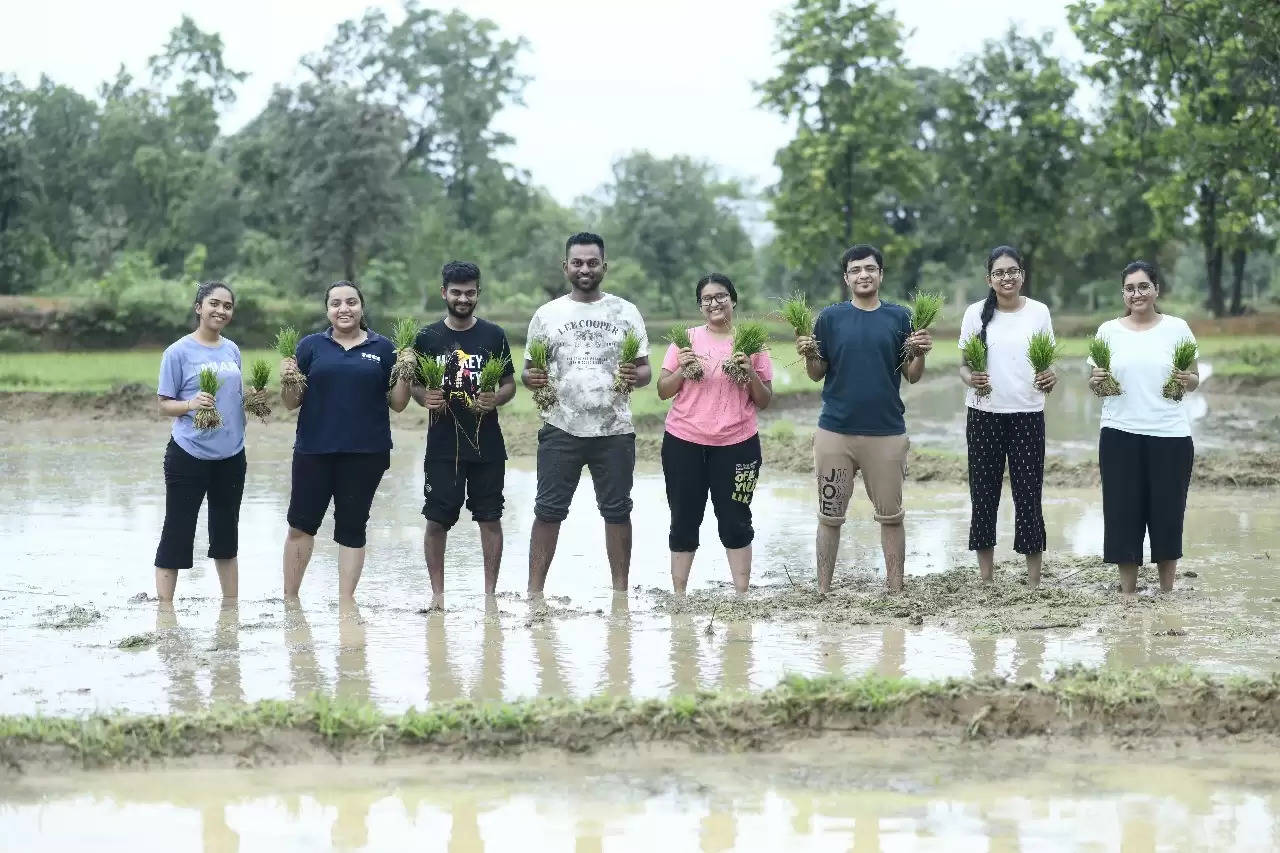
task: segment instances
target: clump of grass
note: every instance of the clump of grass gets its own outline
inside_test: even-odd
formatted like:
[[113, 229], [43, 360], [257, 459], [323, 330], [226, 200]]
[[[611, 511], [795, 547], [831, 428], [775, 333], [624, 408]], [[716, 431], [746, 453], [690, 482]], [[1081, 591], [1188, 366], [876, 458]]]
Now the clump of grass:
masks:
[[735, 361], [738, 353], [749, 357], [764, 351], [767, 347], [769, 336], [768, 328], [760, 321], [746, 321], [734, 326], [731, 355], [722, 364], [722, 369], [728, 377], [739, 384], [746, 384], [750, 378], [748, 372]]
[[[944, 302], [944, 298], [940, 293], [932, 292], [917, 292], [912, 298], [911, 303], [907, 306], [911, 316], [910, 333], [915, 333], [929, 328], [939, 318]], [[904, 343], [903, 356], [904, 364], [923, 354], [922, 350], [909, 343]]]
[[[301, 336], [295, 328], [287, 325], [280, 328], [275, 339], [274, 347], [282, 359], [296, 359], [297, 349]], [[282, 375], [281, 380], [282, 391], [289, 394], [299, 393], [306, 389], [306, 378], [300, 371], [292, 375]]]
[[[692, 342], [688, 330], [681, 324], [674, 324], [664, 338], [680, 349], [692, 349]], [[687, 380], [700, 381], [705, 377], [705, 371], [700, 360], [687, 365], [682, 365], [677, 372]]]
[[[1185, 338], [1175, 344], [1172, 357], [1174, 371], [1187, 371], [1195, 360], [1198, 354], [1197, 345], [1193, 339]], [[1162, 391], [1162, 397], [1175, 401], [1181, 401], [1185, 394], [1185, 388], [1171, 373], [1170, 377], [1164, 385]]]
[[[624, 334], [620, 345], [619, 366], [626, 364], [634, 364], [640, 354], [641, 342], [639, 335], [632, 329], [628, 328]], [[616, 393], [623, 394], [630, 394], [633, 390], [631, 385], [622, 378], [621, 373], [616, 373], [613, 388]]]
[[554, 386], [551, 381], [549, 372], [550, 350], [549, 342], [544, 338], [533, 338], [526, 343], [526, 355], [533, 367], [547, 374], [547, 384], [533, 390], [532, 395], [533, 400], [540, 413], [544, 414], [554, 407], [558, 401], [558, 395]]
[[1049, 370], [1062, 353], [1062, 347], [1056, 341], [1051, 333], [1047, 331], [1039, 331], [1032, 334], [1028, 342], [1027, 357], [1036, 376]]
[[427, 390], [441, 390], [443, 385], [445, 366], [433, 356], [417, 355], [417, 370], [419, 383]]
[[1111, 366], [1111, 349], [1108, 342], [1100, 336], [1095, 336], [1089, 343], [1090, 358], [1095, 366], [1108, 372], [1108, 376], [1099, 383], [1094, 389], [1095, 395], [1099, 397], [1119, 396], [1122, 390], [1117, 380], [1110, 374]]
[[[196, 409], [193, 419], [194, 426], [198, 429], [204, 431], [209, 431], [222, 427], [222, 420], [216, 407]], [[212, 367], [206, 366], [201, 369], [199, 376], [199, 391], [215, 397], [222, 384], [217, 373]]]
[[254, 360], [251, 365], [249, 378], [250, 392], [244, 395], [244, 408], [247, 413], [258, 418], [262, 423], [266, 424], [272, 411], [266, 400], [265, 389], [270, 377], [271, 369], [269, 363], [264, 359], [259, 358]]
[[[978, 334], [972, 334], [964, 342], [962, 349], [962, 359], [972, 372], [986, 373], [988, 364], [988, 348]], [[988, 384], [982, 387], [973, 389], [978, 397], [988, 397], [992, 392], [992, 387]]]
[[807, 359], [816, 359], [819, 355], [817, 343], [813, 338], [814, 318], [812, 313], [803, 294], [797, 293], [790, 299], [784, 302], [780, 311], [782, 318], [792, 329], [797, 338], [803, 337], [807, 339], [804, 344], [798, 347], [798, 354]]
[[[482, 366], [477, 381], [477, 385], [479, 393], [496, 393], [498, 386], [507, 367], [510, 363], [510, 359], [505, 357], [496, 357], [491, 354]], [[475, 410], [475, 400], [470, 404]]]
[[402, 380], [413, 382], [417, 380], [417, 354], [414, 348], [418, 330], [418, 324], [411, 318], [401, 318], [394, 323], [392, 334], [392, 341], [397, 353], [397, 357], [391, 372], [390, 382], [392, 386]]

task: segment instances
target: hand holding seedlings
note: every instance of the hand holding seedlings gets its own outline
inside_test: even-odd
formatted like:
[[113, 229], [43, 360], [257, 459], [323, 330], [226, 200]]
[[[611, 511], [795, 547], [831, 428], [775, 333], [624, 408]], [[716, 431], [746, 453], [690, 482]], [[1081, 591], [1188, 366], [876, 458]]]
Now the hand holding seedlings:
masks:
[[473, 407], [476, 412], [483, 413], [493, 412], [497, 408], [496, 399], [496, 393], [491, 391], [482, 391], [477, 393], [474, 399]]
[[1119, 396], [1122, 392], [1121, 386], [1110, 373], [1111, 351], [1108, 341], [1096, 335], [1090, 342], [1090, 357], [1094, 365], [1089, 384], [1097, 397]]
[[279, 329], [275, 342], [275, 348], [282, 359], [280, 371], [282, 393], [286, 395], [295, 394], [305, 390], [306, 384], [306, 377], [299, 371], [296, 359], [296, 352], [300, 339], [300, 334], [291, 326], [286, 326]]
[[739, 368], [747, 378], [747, 382], [754, 380], [757, 375], [752, 364], [751, 357], [741, 352], [736, 352], [733, 357]]
[[639, 335], [633, 329], [627, 329], [621, 341], [618, 367], [613, 388], [616, 393], [625, 394], [630, 394], [638, 379], [638, 374], [634, 363], [639, 356], [641, 343]]
[[509, 358], [490, 355], [485, 361], [481, 369], [477, 382], [477, 393], [471, 404], [472, 409], [481, 415], [493, 411], [498, 407], [496, 398], [498, 387], [510, 362]]
[[390, 384], [394, 385], [403, 381], [412, 382], [416, 380], [417, 364], [418, 355], [414, 347], [418, 330], [416, 322], [410, 318], [401, 318], [394, 324], [392, 337], [397, 356], [391, 372]]
[[817, 339], [811, 336], [798, 336], [795, 340], [795, 347], [798, 355], [810, 361], [819, 361], [821, 358], [818, 349]]
[[1027, 358], [1031, 365], [1035, 374], [1033, 382], [1036, 388], [1044, 393], [1049, 393], [1057, 383], [1056, 374], [1051, 370], [1053, 363], [1061, 356], [1061, 348], [1049, 331], [1040, 331], [1033, 334], [1028, 341]]
[[742, 368], [742, 356], [749, 362], [750, 357], [767, 349], [769, 333], [766, 325], [757, 321], [746, 321], [734, 327], [732, 343], [732, 355], [722, 363], [721, 368], [729, 378], [741, 385], [747, 384], [752, 376]]
[[216, 370], [207, 366], [201, 369], [199, 376], [200, 393], [196, 396], [200, 401], [200, 405], [193, 417], [193, 424], [197, 429], [205, 431], [216, 429], [222, 426], [221, 417], [214, 404], [216, 394], [222, 383]]
[[988, 358], [988, 351], [986, 345], [976, 333], [965, 339], [962, 349], [962, 357], [964, 364], [971, 370], [970, 383], [978, 397], [983, 398], [989, 396], [992, 392], [992, 388], [987, 370]]
[[911, 304], [907, 306], [910, 313], [910, 333], [903, 344], [903, 364], [907, 364], [916, 358], [926, 355], [931, 350], [932, 342], [927, 330], [940, 315], [944, 302], [942, 294], [929, 292], [917, 292], [912, 299]]
[[926, 329], [922, 329], [914, 332], [906, 338], [905, 346], [909, 352], [913, 353], [906, 361], [927, 355], [932, 350], [932, 338], [930, 332]]
[[1197, 347], [1194, 341], [1188, 338], [1179, 341], [1175, 344], [1172, 357], [1173, 365], [1170, 377], [1163, 387], [1162, 392], [1162, 397], [1175, 401], [1181, 401], [1196, 375], [1189, 371], [1197, 356]]
[[209, 409], [214, 408], [216, 404], [214, 395], [201, 391], [188, 401], [188, 411], [196, 411], [202, 409]]
[[525, 376], [526, 384], [534, 389], [541, 389], [548, 385], [548, 376], [545, 370], [532, 367], [526, 371]]
[[814, 319], [803, 294], [798, 293], [783, 304], [781, 311], [782, 317], [792, 328], [796, 337], [796, 350], [799, 355], [808, 360], [817, 360], [819, 356], [817, 342], [813, 335]]
[[440, 388], [426, 390], [424, 398], [425, 403], [425, 407], [434, 412], [437, 412], [445, 407], [446, 403], [443, 392]]
[[543, 338], [533, 338], [527, 343], [526, 354], [531, 366], [524, 372], [525, 385], [531, 389], [534, 402], [540, 413], [544, 414], [556, 405], [558, 398], [555, 388], [549, 381], [549, 369], [550, 349], [547, 340]]
[[666, 339], [677, 347], [678, 372], [686, 380], [701, 381], [704, 377], [705, 371], [701, 361], [692, 350], [692, 343], [687, 329], [682, 325], [677, 324], [671, 328]]
[[263, 423], [267, 423], [271, 410], [267, 398], [266, 385], [270, 378], [270, 367], [266, 359], [257, 359], [251, 364], [250, 375], [250, 389], [244, 395], [244, 408], [247, 413], [256, 417]]

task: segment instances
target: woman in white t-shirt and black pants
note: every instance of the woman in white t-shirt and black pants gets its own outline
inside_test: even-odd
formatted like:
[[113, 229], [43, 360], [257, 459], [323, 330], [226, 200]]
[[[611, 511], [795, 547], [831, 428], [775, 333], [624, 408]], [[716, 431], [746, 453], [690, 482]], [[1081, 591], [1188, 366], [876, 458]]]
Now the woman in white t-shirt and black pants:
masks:
[[[1135, 592], [1138, 567], [1143, 561], [1144, 536], [1150, 534], [1151, 560], [1157, 564], [1162, 591], [1172, 591], [1178, 561], [1182, 555], [1183, 523], [1194, 455], [1189, 416], [1183, 404], [1163, 397], [1162, 388], [1172, 375], [1189, 392], [1199, 386], [1198, 366], [1194, 361], [1188, 371], [1172, 371], [1173, 348], [1181, 339], [1195, 340], [1185, 320], [1158, 312], [1159, 279], [1152, 264], [1135, 260], [1124, 269], [1122, 283], [1126, 315], [1102, 324], [1097, 334], [1111, 345], [1111, 372], [1121, 388], [1121, 395], [1103, 398], [1099, 450], [1104, 520], [1104, 561], [1118, 565], [1123, 593]], [[1089, 384], [1096, 390], [1109, 373], [1093, 364]]]
[[[1044, 397], [1058, 381], [1052, 369], [1036, 375], [1027, 358], [1028, 341], [1035, 332], [1053, 332], [1049, 310], [1044, 304], [1021, 294], [1026, 272], [1021, 254], [1011, 246], [996, 246], [987, 261], [989, 291], [984, 301], [968, 306], [961, 325], [960, 346], [975, 334], [988, 346], [987, 371], [978, 373], [962, 363], [959, 374], [966, 385], [966, 431], [971, 509], [969, 549], [977, 552], [982, 581], [992, 580], [997, 516], [1007, 459], [1015, 513], [1015, 551], [1026, 557], [1029, 586], [1038, 586], [1046, 535], [1041, 505], [1045, 454]], [[977, 391], [990, 390], [984, 397]]]

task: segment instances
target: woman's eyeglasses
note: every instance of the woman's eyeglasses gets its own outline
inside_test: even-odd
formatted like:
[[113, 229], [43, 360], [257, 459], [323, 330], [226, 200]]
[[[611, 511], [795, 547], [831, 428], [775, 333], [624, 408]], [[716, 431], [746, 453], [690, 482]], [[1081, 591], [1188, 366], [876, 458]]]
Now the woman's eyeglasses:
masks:
[[707, 307], [713, 305], [722, 305], [730, 301], [730, 295], [727, 293], [720, 293], [700, 298], [699, 301], [700, 305]]
[[990, 276], [993, 280], [1000, 281], [1007, 279], [1013, 280], [1022, 278], [1024, 274], [1023, 270], [1017, 267], [1001, 270], [995, 270], [990, 273]]

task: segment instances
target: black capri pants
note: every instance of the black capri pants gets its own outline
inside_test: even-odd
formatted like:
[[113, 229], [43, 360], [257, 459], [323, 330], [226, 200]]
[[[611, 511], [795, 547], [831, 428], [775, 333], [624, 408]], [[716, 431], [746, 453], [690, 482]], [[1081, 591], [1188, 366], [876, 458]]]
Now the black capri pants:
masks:
[[163, 467], [166, 490], [166, 512], [154, 566], [163, 569], [190, 569], [193, 564], [194, 539], [200, 506], [207, 494], [208, 502], [207, 522], [209, 542], [208, 557], [217, 560], [229, 560], [238, 556], [238, 520], [247, 468], [246, 456], [243, 449], [235, 455], [221, 460], [203, 460], [190, 455], [171, 438], [165, 452]]
[[704, 517], [708, 493], [717, 519], [719, 538], [726, 549], [744, 548], [752, 543], [754, 535], [750, 505], [762, 463], [762, 453], [758, 434], [736, 444], [724, 446], [710, 446], [687, 441], [664, 432], [661, 457], [671, 518], [669, 549], [676, 552], [692, 552], [698, 548], [700, 527]]
[[287, 517], [288, 525], [312, 536], [316, 534], [332, 499], [334, 507], [334, 540], [340, 545], [352, 548], [363, 548], [366, 543], [366, 528], [374, 496], [382, 478], [390, 463], [390, 451], [372, 453], [294, 454], [292, 468], [292, 487]]
[[1023, 555], [1043, 552], [1046, 546], [1046, 533], [1042, 510], [1042, 499], [1045, 453], [1045, 422], [1043, 412], [993, 413], [968, 407], [966, 429], [969, 486], [971, 499], [971, 521], [968, 548], [975, 551], [995, 548], [997, 517], [1007, 458], [1015, 515], [1014, 551]]
[[1102, 486], [1104, 525], [1104, 561], [1113, 564], [1143, 564], [1144, 535], [1150, 535], [1151, 562], [1177, 560], [1183, 556], [1182, 539], [1187, 496], [1193, 468], [1194, 446], [1191, 437], [1161, 437], [1142, 435], [1107, 427], [1101, 430], [1099, 441], [1099, 464]]

